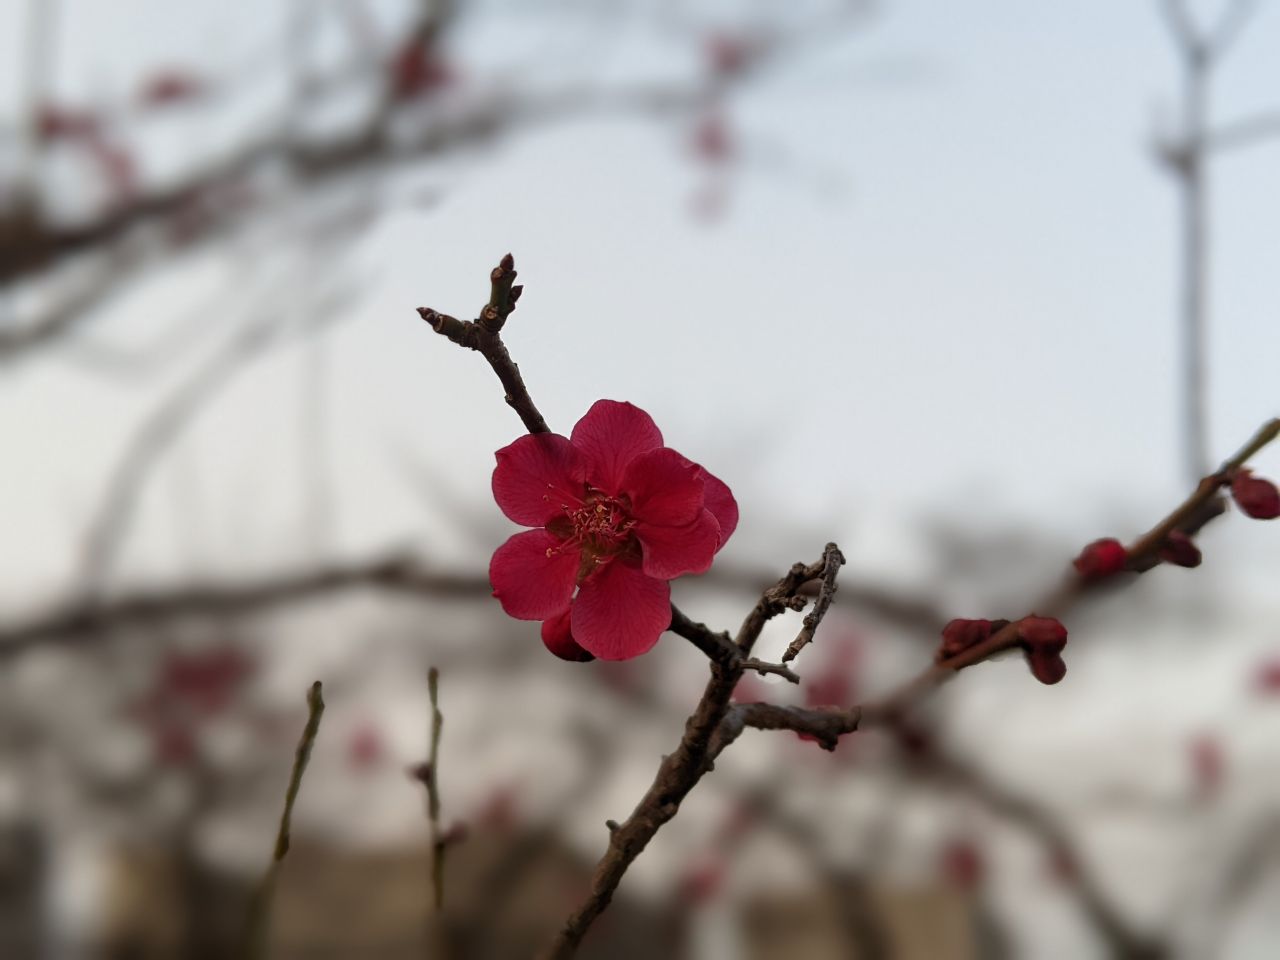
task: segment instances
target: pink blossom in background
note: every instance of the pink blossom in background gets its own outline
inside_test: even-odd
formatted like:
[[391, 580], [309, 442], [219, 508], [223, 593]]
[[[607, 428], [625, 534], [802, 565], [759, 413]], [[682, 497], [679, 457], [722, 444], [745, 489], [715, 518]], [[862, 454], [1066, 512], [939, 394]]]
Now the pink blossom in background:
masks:
[[728, 487], [705, 469], [664, 445], [662, 434], [647, 413], [628, 403], [600, 399], [575, 426], [569, 439], [557, 434], [531, 434], [498, 451], [493, 480], [494, 499], [512, 521], [537, 528], [514, 535], [494, 553], [490, 566], [490, 582], [506, 613], [518, 619], [543, 621], [542, 638], [549, 650], [564, 659], [628, 659], [649, 651], [671, 622], [669, 581], [683, 575], [705, 572], [738, 523], [738, 507]]

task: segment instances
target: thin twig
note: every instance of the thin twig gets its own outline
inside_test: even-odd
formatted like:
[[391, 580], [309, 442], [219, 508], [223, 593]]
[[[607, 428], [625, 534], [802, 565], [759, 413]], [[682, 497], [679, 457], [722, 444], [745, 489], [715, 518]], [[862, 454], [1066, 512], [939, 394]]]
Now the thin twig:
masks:
[[443, 724], [443, 717], [438, 701], [439, 670], [433, 666], [428, 672], [428, 687], [431, 706], [431, 720], [430, 743], [427, 766], [423, 778], [427, 796], [427, 807], [432, 853], [432, 885], [434, 910], [438, 913], [443, 907], [444, 891], [445, 862], [447, 845], [444, 841], [440, 825], [439, 762], [439, 748]]
[[289, 850], [292, 813], [319, 729], [324, 707], [321, 681], [315, 681], [307, 693], [308, 719], [296, 751], [274, 847], [272, 860], [251, 902], [248, 925], [242, 955], [247, 958], [265, 958], [271, 908], [277, 877], [282, 863]]
[[823, 568], [819, 593], [812, 609], [804, 618], [801, 630], [786, 650], [782, 658], [783, 663], [788, 663], [794, 660], [801, 650], [812, 641], [817, 628], [827, 613], [836, 591], [836, 578], [840, 568], [846, 560], [834, 543], [828, 543], [824, 551]]
[[[1280, 417], [1267, 423], [1216, 472], [1204, 478], [1187, 498], [1146, 533], [1135, 540], [1128, 548], [1128, 569], [1140, 574], [1160, 564], [1158, 554], [1169, 533], [1176, 529], [1194, 532], [1226, 509], [1218, 490], [1230, 481], [1230, 474], [1280, 435]], [[904, 709], [925, 694], [950, 680], [957, 672], [1019, 645], [1018, 624], [1016, 620], [996, 631], [986, 640], [938, 662], [878, 700], [863, 705], [863, 724], [895, 720]], [[1032, 609], [1044, 615], [1059, 615], [1083, 593], [1109, 583], [1071, 575], [1061, 586], [1045, 595]]]

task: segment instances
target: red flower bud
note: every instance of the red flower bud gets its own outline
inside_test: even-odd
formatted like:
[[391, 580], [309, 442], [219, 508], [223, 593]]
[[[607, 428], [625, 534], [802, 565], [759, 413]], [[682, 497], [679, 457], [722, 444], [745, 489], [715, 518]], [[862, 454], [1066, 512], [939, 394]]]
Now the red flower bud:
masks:
[[1018, 629], [1020, 638], [1033, 649], [1042, 650], [1058, 654], [1065, 647], [1068, 635], [1066, 628], [1057, 619], [1032, 615], [1019, 620]]
[[1128, 558], [1126, 548], [1115, 538], [1103, 538], [1095, 541], [1086, 546], [1074, 562], [1074, 566], [1081, 576], [1090, 579], [1098, 579], [1110, 576], [1124, 569]]
[[958, 618], [950, 621], [941, 632], [942, 642], [938, 651], [937, 659], [941, 660], [949, 658], [988, 639], [993, 631], [992, 621], [984, 619], [966, 619]]
[[563, 612], [544, 621], [541, 630], [541, 636], [544, 644], [549, 651], [563, 660], [579, 662], [588, 662], [595, 659], [594, 655], [580, 646], [571, 634], [570, 611], [567, 607]]
[[1033, 675], [1039, 681], [1048, 685], [1056, 684], [1065, 677], [1068, 668], [1060, 655], [1067, 642], [1067, 630], [1056, 618], [1033, 616], [1024, 617], [1018, 625], [1019, 636], [1025, 647], [1027, 661]]
[[1061, 681], [1067, 673], [1067, 667], [1059, 652], [1051, 649], [1033, 647], [1027, 651], [1026, 655], [1028, 664], [1033, 675], [1038, 681], [1047, 685], [1053, 685]]
[[1271, 481], [1253, 476], [1249, 469], [1242, 469], [1235, 472], [1231, 485], [1232, 496], [1242, 511], [1251, 518], [1268, 520], [1280, 517], [1280, 491]]
[[1199, 566], [1202, 559], [1201, 552], [1194, 542], [1182, 531], [1174, 530], [1169, 535], [1161, 546], [1159, 552], [1160, 559], [1166, 563], [1183, 567], [1192, 568]]

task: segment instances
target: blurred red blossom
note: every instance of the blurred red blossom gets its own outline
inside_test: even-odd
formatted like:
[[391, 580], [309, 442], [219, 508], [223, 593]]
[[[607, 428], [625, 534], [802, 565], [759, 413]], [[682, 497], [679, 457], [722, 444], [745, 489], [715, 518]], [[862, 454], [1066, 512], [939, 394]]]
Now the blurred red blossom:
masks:
[[1219, 793], [1225, 781], [1226, 775], [1225, 753], [1221, 741], [1217, 736], [1207, 733], [1199, 733], [1192, 736], [1188, 743], [1188, 750], [1192, 779], [1195, 791], [1201, 799], [1211, 799]]
[[950, 884], [962, 890], [971, 891], [975, 889], [983, 882], [986, 872], [986, 862], [983, 853], [974, 842], [966, 838], [953, 838], [946, 843], [941, 852], [940, 867], [943, 878]]
[[367, 771], [380, 764], [387, 754], [384, 738], [377, 728], [369, 724], [361, 724], [351, 732], [347, 745], [347, 759], [351, 768], [358, 771]]
[[48, 141], [63, 139], [72, 140], [84, 140], [98, 137], [100, 127], [97, 115], [91, 112], [53, 103], [44, 103], [37, 108], [35, 125], [37, 133], [41, 140]]
[[160, 667], [159, 695], [166, 704], [175, 705], [179, 702], [197, 713], [206, 715], [220, 713], [228, 706], [232, 698], [252, 672], [254, 664], [240, 649], [230, 646], [220, 646], [194, 652], [170, 652], [164, 659]]
[[1253, 686], [1258, 693], [1269, 697], [1280, 695], [1280, 654], [1264, 660], [1256, 666], [1253, 676]]
[[389, 66], [391, 90], [397, 100], [408, 100], [434, 92], [451, 84], [455, 78], [455, 72], [439, 57], [439, 53], [415, 37], [405, 44], [392, 58]]
[[693, 143], [694, 151], [698, 158], [713, 164], [723, 163], [729, 159], [733, 149], [731, 133], [726, 119], [722, 113], [717, 111], [704, 114], [694, 128]]
[[738, 523], [738, 507], [727, 485], [663, 443], [662, 434], [647, 413], [628, 403], [600, 399], [575, 426], [569, 439], [557, 434], [531, 434], [498, 451], [492, 486], [497, 505], [516, 523], [539, 528], [514, 535], [494, 553], [490, 566], [490, 582], [505, 611], [517, 619], [544, 620], [543, 639], [550, 651], [566, 659], [584, 659], [583, 653], [609, 660], [629, 659], [649, 651], [671, 622], [669, 581], [685, 574], [705, 572]]
[[722, 32], [714, 32], [707, 37], [704, 44], [704, 54], [708, 67], [713, 74], [720, 77], [729, 77], [739, 74], [748, 66], [758, 53], [758, 44], [744, 36]]
[[195, 99], [205, 94], [205, 86], [203, 81], [195, 75], [180, 68], [166, 68], [157, 71], [144, 79], [139, 88], [137, 98], [140, 103], [150, 106], [169, 106]]
[[721, 857], [702, 859], [688, 867], [681, 876], [678, 882], [679, 897], [682, 903], [688, 906], [706, 903], [713, 899], [722, 890], [727, 872]]

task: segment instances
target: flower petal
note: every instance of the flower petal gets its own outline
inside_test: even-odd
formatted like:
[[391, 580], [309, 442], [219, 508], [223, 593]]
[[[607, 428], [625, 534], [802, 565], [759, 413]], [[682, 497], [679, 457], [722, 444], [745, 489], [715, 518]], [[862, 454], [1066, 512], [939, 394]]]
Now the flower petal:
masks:
[[584, 456], [587, 463], [588, 479], [593, 485], [611, 495], [619, 491], [624, 471], [630, 462], [640, 455], [663, 446], [662, 434], [650, 416], [630, 403], [599, 399], [575, 425], [571, 435], [571, 442]]
[[627, 466], [619, 492], [630, 498], [632, 518], [644, 523], [678, 527], [692, 523], [703, 509], [704, 481], [698, 474], [697, 466], [674, 450], [663, 447], [638, 456]]
[[709, 510], [702, 509], [693, 522], [680, 527], [637, 523], [636, 532], [642, 548], [644, 574], [667, 580], [687, 574], [704, 572], [710, 567], [721, 540], [719, 525]]
[[582, 647], [599, 658], [607, 660], [624, 660], [643, 654], [653, 647], [671, 622], [670, 589], [666, 581], [649, 577], [638, 568], [618, 561], [605, 564], [582, 584], [572, 606], [571, 623], [573, 636]]
[[558, 551], [560, 541], [545, 530], [527, 531], [513, 535], [492, 556], [489, 571], [491, 584], [505, 611], [514, 618], [528, 620], [545, 620], [560, 612], [568, 605], [573, 594], [580, 557], [577, 550]]
[[704, 505], [714, 516], [720, 527], [719, 547], [722, 547], [736, 529], [739, 518], [738, 506], [732, 493], [725, 483], [699, 465], [698, 469], [704, 482]]
[[496, 453], [497, 465], [493, 473], [492, 488], [495, 499], [506, 516], [517, 523], [529, 526], [541, 526], [562, 513], [565, 503], [579, 505], [586, 475], [584, 459], [568, 438], [555, 434], [524, 435]]
[[541, 630], [542, 641], [549, 651], [559, 658], [569, 661], [584, 662], [595, 660], [594, 656], [583, 648], [574, 640], [571, 630], [571, 607], [566, 606], [564, 610], [543, 622]]
[[704, 505], [715, 517], [720, 526], [720, 547], [724, 544], [736, 529], [739, 518], [738, 506], [728, 486], [704, 467], [691, 461], [687, 461], [704, 481]]

